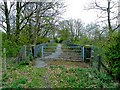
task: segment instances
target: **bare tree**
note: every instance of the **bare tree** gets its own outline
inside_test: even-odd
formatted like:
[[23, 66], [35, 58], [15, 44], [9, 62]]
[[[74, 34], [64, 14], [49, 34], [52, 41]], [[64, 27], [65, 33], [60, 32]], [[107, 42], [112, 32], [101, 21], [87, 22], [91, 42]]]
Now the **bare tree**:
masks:
[[[79, 40], [80, 38], [82, 38], [82, 35], [83, 35], [83, 22], [81, 20], [78, 19], [78, 20], [75, 20], [75, 19], [64, 20], [59, 23], [59, 29], [64, 31], [61, 31], [62, 34], [64, 32], [65, 33], [65, 36], [64, 36], [67, 39], [69, 38], [70, 40]], [[66, 36], [66, 37], [65, 36]]]
[[18, 35], [21, 30], [27, 25], [29, 19], [34, 13], [36, 8], [33, 8], [30, 12], [26, 14], [24, 11], [27, 5], [31, 5], [29, 3], [31, 2], [23, 2], [25, 3], [21, 2], [17, 2], [16, 5], [16, 35]]
[[1, 17], [2, 18], [1, 21], [2, 23], [5, 22], [6, 26], [5, 26], [2, 24], [1, 25], [4, 30], [5, 30], [9, 37], [10, 33], [11, 29], [10, 31], [11, 27], [10, 29], [10, 13], [12, 8], [14, 4], [14, 2], [10, 2], [10, 8], [8, 9], [7, 1], [3, 1], [3, 3], [2, 1], [0, 5]]
[[[118, 7], [118, 2], [113, 0], [104, 0], [100, 2], [99, 0], [93, 0], [95, 1], [91, 3], [89, 7], [87, 7], [87, 10], [93, 9], [100, 10], [101, 11], [101, 15], [100, 13], [99, 18], [105, 18], [105, 20], [101, 21], [105, 23], [106, 20], [107, 22], [109, 31], [109, 35], [111, 36], [112, 32], [113, 32], [119, 28], [120, 26], [119, 22], [118, 24], [117, 22], [115, 29], [114, 26], [113, 28], [112, 21], [116, 21], [114, 20], [117, 19], [120, 17], [118, 13], [117, 15], [117, 11], [116, 13], [115, 8], [117, 9], [119, 6]], [[102, 4], [104, 3], [106, 2], [107, 5], [105, 6]], [[106, 19], [107, 17], [107, 20]]]
[[82, 37], [83, 33], [82, 34], [83, 30], [83, 22], [79, 19], [74, 21], [74, 25], [76, 32], [76, 38], [78, 38], [78, 39]]

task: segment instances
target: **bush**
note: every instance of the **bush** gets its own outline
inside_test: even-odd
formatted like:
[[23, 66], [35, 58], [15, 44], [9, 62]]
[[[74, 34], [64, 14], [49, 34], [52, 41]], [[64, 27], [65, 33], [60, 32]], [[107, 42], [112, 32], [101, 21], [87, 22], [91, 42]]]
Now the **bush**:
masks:
[[106, 55], [109, 62], [109, 67], [112, 74], [112, 75], [120, 81], [120, 35], [116, 36], [113, 36], [111, 39], [111, 41], [107, 49]]
[[11, 41], [7, 39], [8, 40], [6, 40], [2, 42], [3, 44], [3, 48], [6, 48], [6, 56], [9, 57], [15, 57], [19, 51], [20, 47], [20, 46], [16, 44], [16, 42]]

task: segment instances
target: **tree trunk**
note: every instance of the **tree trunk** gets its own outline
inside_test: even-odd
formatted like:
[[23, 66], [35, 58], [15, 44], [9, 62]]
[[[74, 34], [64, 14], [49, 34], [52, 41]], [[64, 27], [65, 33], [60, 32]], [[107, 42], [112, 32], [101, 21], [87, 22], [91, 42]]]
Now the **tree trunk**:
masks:
[[112, 33], [112, 28], [110, 20], [110, 1], [108, 0], [108, 6], [107, 10], [108, 18], [108, 23], [109, 33], [110, 38]]
[[[119, 15], [118, 20], [118, 24], [119, 26], [120, 24], [120, 4], [120, 0], [119, 0], [118, 5], [118, 17]], [[120, 36], [120, 25], [119, 27], [118, 29], [119, 31], [118, 32]]]
[[7, 2], [4, 2], [5, 8], [5, 14], [6, 20], [7, 30], [8, 38], [10, 34], [10, 24], [9, 17], [9, 13], [7, 5]]
[[20, 27], [20, 2], [17, 2], [16, 9], [17, 10], [16, 17], [16, 37], [19, 33]]

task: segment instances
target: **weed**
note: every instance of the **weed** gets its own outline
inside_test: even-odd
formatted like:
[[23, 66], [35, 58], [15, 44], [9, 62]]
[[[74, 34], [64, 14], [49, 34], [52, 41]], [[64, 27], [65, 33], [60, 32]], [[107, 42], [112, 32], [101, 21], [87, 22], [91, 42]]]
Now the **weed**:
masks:
[[55, 66], [51, 66], [49, 67], [53, 70], [58, 67], [54, 65]]
[[25, 84], [27, 81], [27, 79], [23, 77], [18, 79], [18, 83], [23, 84]]
[[[49, 74], [52, 76], [53, 75], [55, 76], [51, 78], [52, 77], [50, 77], [52, 85], [52, 87], [57, 88], [55, 87], [65, 88], [63, 87], [68, 88], [70, 87], [71, 88], [107, 88], [111, 87], [109, 88], [113, 87], [111, 88], [116, 87], [110, 83], [112, 83], [111, 77], [106, 74], [103, 74], [99, 72], [96, 72], [95, 70], [83, 68], [73, 68], [67, 69], [63, 66], [59, 66], [54, 68], [59, 68], [63, 71], [60, 73], [53, 73]], [[57, 71], [54, 71], [58, 69], [51, 69], [55, 72]], [[55, 83], [56, 79], [58, 83]]]

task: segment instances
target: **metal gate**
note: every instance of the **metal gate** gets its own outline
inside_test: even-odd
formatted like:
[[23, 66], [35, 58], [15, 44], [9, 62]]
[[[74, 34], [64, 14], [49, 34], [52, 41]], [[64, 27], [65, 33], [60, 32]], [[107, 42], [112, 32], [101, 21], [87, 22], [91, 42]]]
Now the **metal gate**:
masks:
[[77, 61], [84, 61], [84, 47], [79, 45], [73, 46], [74, 45], [70, 46], [58, 44], [57, 46], [43, 46], [42, 49], [42, 58], [43, 60], [58, 59], [68, 60]]
[[[31, 55], [35, 58], [39, 58], [39, 59], [41, 58], [43, 60], [52, 60], [56, 59], [54, 60], [58, 59], [74, 61], [87, 61], [85, 60], [90, 59], [91, 49], [90, 50], [86, 49], [86, 46], [84, 49], [84, 46], [80, 45], [68, 44], [70, 45], [62, 44], [55, 45], [51, 44], [41, 44], [37, 45], [34, 45], [30, 46], [28, 50], [27, 49], [27, 48], [24, 49], [25, 55], [23, 52], [21, 56], [26, 58], [26, 56], [31, 56]], [[18, 57], [18, 58], [22, 59], [19, 57]], [[27, 53], [28, 51], [28, 55]], [[24, 61], [24, 58], [23, 59]]]

